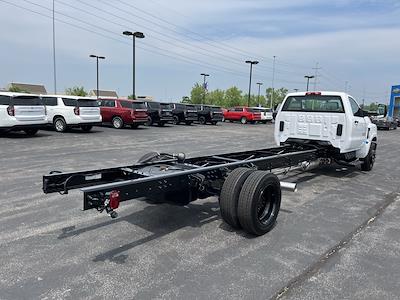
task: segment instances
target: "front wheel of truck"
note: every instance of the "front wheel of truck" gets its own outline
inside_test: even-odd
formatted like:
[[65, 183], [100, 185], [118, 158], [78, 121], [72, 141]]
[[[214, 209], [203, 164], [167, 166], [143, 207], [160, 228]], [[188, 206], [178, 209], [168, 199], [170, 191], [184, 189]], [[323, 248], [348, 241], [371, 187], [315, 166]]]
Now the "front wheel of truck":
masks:
[[361, 168], [364, 171], [371, 171], [374, 165], [376, 157], [376, 151], [377, 145], [376, 141], [372, 141], [371, 144], [368, 154], [365, 158], [362, 159]]

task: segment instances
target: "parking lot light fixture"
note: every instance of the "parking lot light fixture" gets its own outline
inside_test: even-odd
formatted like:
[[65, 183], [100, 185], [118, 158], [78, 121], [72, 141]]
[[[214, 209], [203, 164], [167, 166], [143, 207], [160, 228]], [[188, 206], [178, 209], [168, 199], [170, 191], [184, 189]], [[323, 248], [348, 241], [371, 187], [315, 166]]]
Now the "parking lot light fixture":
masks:
[[255, 65], [259, 63], [258, 61], [254, 61], [246, 60], [245, 63], [250, 64], [250, 77], [249, 84], [248, 101], [247, 106], [250, 106], [250, 97], [251, 89], [252, 73], [252, 69], [253, 65]]
[[206, 88], [206, 77], [210, 76], [211, 75], [204, 73], [199, 74], [202, 76], [203, 76], [203, 101], [202, 101], [203, 103], [201, 104], [205, 104]]
[[258, 85], [258, 95], [257, 100], [259, 108], [260, 106], [260, 97], [261, 85], [263, 85], [263, 83], [259, 82], [255, 83]]
[[96, 58], [96, 79], [97, 77], [96, 82], [96, 95], [98, 99], [99, 97], [99, 59], [105, 59], [105, 56], [102, 56], [94, 55], [93, 54], [88, 57], [95, 58]]
[[312, 76], [306, 75], [303, 77], [307, 79], [307, 86], [306, 91], [310, 90], [309, 89], [309, 80], [315, 77], [316, 76], [310, 75]]
[[136, 98], [135, 89], [135, 42], [136, 38], [140, 38], [141, 39], [145, 37], [145, 35], [141, 32], [136, 31], [136, 32], [127, 31], [123, 31], [123, 35], [130, 36], [132, 36], [133, 45], [132, 50], [132, 96], [134, 100]]

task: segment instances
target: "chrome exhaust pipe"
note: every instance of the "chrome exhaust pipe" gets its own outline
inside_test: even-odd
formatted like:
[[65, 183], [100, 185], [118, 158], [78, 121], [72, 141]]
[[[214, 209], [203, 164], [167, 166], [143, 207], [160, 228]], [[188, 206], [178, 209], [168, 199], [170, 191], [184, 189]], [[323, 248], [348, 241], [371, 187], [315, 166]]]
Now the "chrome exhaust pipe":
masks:
[[289, 182], [280, 181], [281, 189], [287, 190], [289, 191], [296, 192], [297, 190], [297, 183], [293, 183]]

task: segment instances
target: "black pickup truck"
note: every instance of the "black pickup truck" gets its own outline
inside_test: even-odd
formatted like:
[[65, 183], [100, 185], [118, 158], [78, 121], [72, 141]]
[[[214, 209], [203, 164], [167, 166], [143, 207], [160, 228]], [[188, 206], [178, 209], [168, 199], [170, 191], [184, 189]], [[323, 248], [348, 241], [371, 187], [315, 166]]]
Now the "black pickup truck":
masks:
[[172, 110], [174, 121], [172, 122], [176, 125], [177, 125], [181, 123], [185, 123], [187, 125], [191, 125], [193, 122], [198, 120], [198, 114], [195, 105], [178, 103], [173, 103], [171, 104], [172, 108]]
[[172, 123], [174, 119], [173, 118], [172, 109], [171, 104], [167, 103], [158, 102], [152, 101], [144, 101], [145, 104], [148, 112], [148, 121], [145, 125], [150, 126], [156, 124], [159, 126], [163, 126], [167, 123]]
[[222, 107], [210, 105], [196, 105], [198, 114], [198, 122], [203, 125], [209, 123], [213, 125], [215, 125], [223, 120], [223, 112], [221, 108]]

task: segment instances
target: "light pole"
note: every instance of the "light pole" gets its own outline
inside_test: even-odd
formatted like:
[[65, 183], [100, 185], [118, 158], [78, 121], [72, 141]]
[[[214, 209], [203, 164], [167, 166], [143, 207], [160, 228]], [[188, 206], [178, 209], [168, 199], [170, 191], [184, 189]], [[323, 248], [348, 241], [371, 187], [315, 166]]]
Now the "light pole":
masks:
[[97, 77], [96, 84], [96, 95], [98, 99], [99, 97], [99, 59], [105, 59], [105, 57], [103, 56], [94, 55], [90, 55], [89, 57], [94, 58], [96, 58], [96, 79]]
[[256, 83], [258, 86], [258, 95], [257, 100], [259, 108], [260, 106], [260, 95], [261, 85], [263, 85], [263, 83], [258, 82]]
[[275, 91], [274, 87], [275, 77], [275, 70], [276, 60], [276, 56], [273, 56], [273, 66], [272, 83], [272, 89], [270, 105], [271, 110], [273, 108], [273, 104]]
[[249, 84], [248, 101], [247, 106], [250, 106], [250, 97], [251, 89], [252, 73], [252, 69], [253, 65], [255, 65], [259, 63], [258, 61], [252, 61], [248, 60], [244, 62], [250, 64], [250, 77]]
[[57, 88], [56, 69], [56, 43], [55, 38], [56, 40], [55, 23], [55, 0], [53, 0], [52, 5], [52, 17], [53, 41], [53, 71], [54, 89], [54, 94], [57, 94]]
[[307, 89], [306, 89], [308, 92], [309, 88], [309, 80], [315, 77], [316, 76], [310, 76], [307, 75], [303, 77], [307, 79]]
[[206, 88], [206, 77], [210, 76], [211, 75], [204, 73], [199, 74], [202, 76], [203, 76], [203, 103], [201, 104], [205, 104]]
[[138, 38], [143, 38], [145, 37], [143, 33], [141, 32], [137, 32], [125, 31], [124, 30], [123, 35], [130, 36], [132, 36], [133, 45], [132, 52], [132, 68], [133, 72], [132, 77], [132, 96], [134, 100], [136, 98], [135, 91], [135, 39]]

